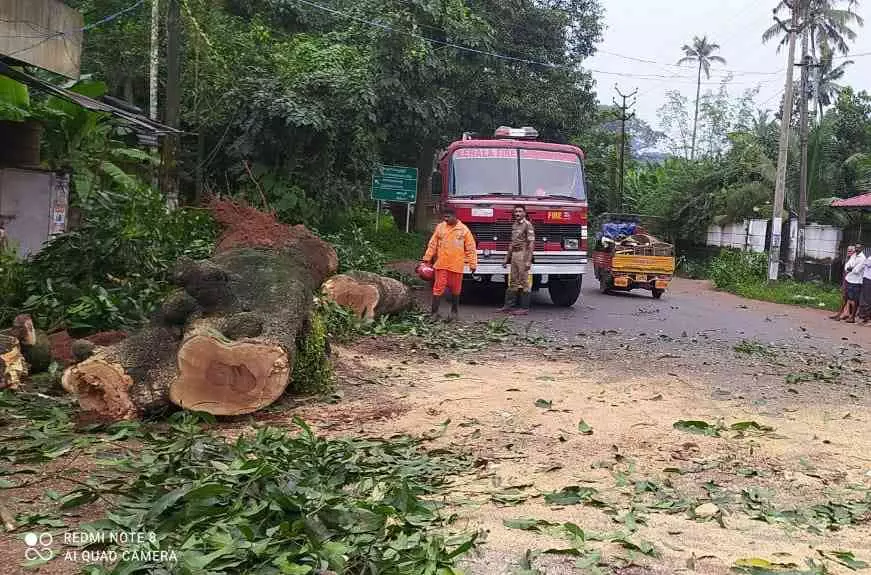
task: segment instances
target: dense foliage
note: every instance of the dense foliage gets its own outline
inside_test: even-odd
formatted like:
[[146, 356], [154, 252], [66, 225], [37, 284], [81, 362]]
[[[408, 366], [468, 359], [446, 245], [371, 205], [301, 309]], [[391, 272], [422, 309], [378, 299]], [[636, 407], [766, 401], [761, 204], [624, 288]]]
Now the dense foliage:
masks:
[[[779, 122], [764, 111], [753, 109], [752, 91], [734, 99], [729, 95], [727, 82], [719, 90], [701, 95], [698, 142], [695, 161], [689, 158], [692, 142], [692, 110], [688, 100], [672, 92], [659, 114], [674, 156], [659, 164], [636, 163], [627, 171], [623, 209], [661, 217], [670, 238], [684, 245], [703, 241], [707, 226], [742, 221], [746, 219], [771, 217], [776, 165]], [[848, 197], [868, 191], [871, 171], [867, 153], [871, 148], [871, 96], [844, 88], [819, 124], [812, 127], [809, 139], [809, 221], [846, 226], [856, 221], [856, 216], [827, 208], [833, 197]], [[793, 130], [787, 178], [787, 190], [784, 209], [796, 213], [799, 200], [798, 139]]]
[[[201, 135], [200, 152], [195, 138], [183, 139], [182, 169], [187, 196], [192, 197], [196, 169], [202, 166], [207, 191], [248, 195], [256, 206], [264, 200], [287, 221], [323, 226], [345, 208], [367, 197], [372, 166], [377, 162], [418, 166], [426, 176], [437, 149], [468, 131], [490, 132], [501, 124], [535, 125], [546, 138], [566, 141], [585, 130], [596, 108], [590, 74], [578, 65], [592, 53], [601, 33], [599, 0], [558, 0], [550, 2], [436, 0], [292, 1], [187, 0], [183, 4], [182, 127]], [[148, 100], [142, 65], [148, 61], [147, 11], [144, 7], [116, 25], [100, 26], [87, 33], [82, 67], [145, 110]], [[110, 14], [130, 4], [124, 0], [78, 0], [69, 2], [87, 15]]]

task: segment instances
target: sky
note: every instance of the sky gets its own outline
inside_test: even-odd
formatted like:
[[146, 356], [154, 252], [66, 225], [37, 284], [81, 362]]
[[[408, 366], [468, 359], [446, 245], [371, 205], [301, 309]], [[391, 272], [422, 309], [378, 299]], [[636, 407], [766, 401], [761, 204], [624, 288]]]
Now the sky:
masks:
[[[598, 53], [585, 62], [585, 68], [593, 70], [600, 102], [610, 105], [616, 83], [624, 94], [638, 89], [636, 114], [655, 128], [660, 128], [657, 112], [664, 102], [667, 90], [679, 90], [692, 102], [695, 98], [696, 73], [692, 67], [679, 67], [675, 64], [682, 56], [681, 46], [691, 42], [694, 35], [705, 36], [722, 46], [718, 54], [727, 60], [727, 65], [713, 65], [710, 80], [703, 79], [702, 91], [709, 89], [716, 90], [720, 81], [731, 71], [734, 77], [729, 86], [730, 96], [737, 97], [747, 89], [761, 86], [756, 101], [760, 108], [776, 109], [779, 105], [785, 82], [786, 48], [777, 53], [777, 41], [762, 44], [761, 35], [774, 21], [771, 12], [776, 0], [601, 0], [605, 13], [604, 40], [598, 46]], [[857, 30], [858, 38], [851, 48], [851, 54], [869, 53], [864, 56], [857, 56], [842, 83], [871, 92], [871, 0], [864, 0], [856, 10], [866, 21], [866, 26]]]

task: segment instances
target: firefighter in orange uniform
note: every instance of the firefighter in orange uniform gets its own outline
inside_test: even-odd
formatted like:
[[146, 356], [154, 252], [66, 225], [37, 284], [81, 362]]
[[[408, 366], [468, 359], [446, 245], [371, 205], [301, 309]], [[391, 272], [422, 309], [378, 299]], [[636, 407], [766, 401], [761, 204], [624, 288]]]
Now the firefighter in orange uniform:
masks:
[[450, 291], [451, 312], [450, 319], [455, 320], [458, 315], [458, 306], [465, 264], [474, 273], [477, 267], [477, 254], [474, 236], [465, 224], [459, 221], [454, 210], [446, 207], [443, 211], [443, 221], [436, 226], [422, 261], [434, 264], [435, 274], [431, 312], [434, 317], [438, 317], [439, 308], [446, 289]]

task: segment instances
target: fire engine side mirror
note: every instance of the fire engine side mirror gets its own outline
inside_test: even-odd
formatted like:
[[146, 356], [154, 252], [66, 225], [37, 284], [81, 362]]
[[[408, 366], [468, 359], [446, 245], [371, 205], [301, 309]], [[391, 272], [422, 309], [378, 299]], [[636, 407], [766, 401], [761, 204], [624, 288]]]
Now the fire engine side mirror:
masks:
[[440, 197], [442, 194], [442, 183], [441, 172], [436, 171], [431, 174], [431, 195], [434, 197]]

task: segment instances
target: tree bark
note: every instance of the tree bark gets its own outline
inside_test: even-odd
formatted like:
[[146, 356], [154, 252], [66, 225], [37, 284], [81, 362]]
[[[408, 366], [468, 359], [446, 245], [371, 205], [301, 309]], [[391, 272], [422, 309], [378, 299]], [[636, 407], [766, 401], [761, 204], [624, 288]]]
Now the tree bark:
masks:
[[412, 301], [410, 292], [407, 286], [394, 279], [367, 272], [357, 271], [353, 271], [330, 278], [325, 282], [322, 289], [327, 299], [339, 305], [353, 310], [357, 317], [368, 320], [372, 320], [383, 315], [398, 313], [410, 308]]
[[246, 235], [241, 227], [227, 226], [234, 235], [227, 235], [216, 256], [204, 261], [181, 260], [171, 274], [179, 289], [168, 296], [150, 324], [113, 347], [95, 349], [94, 355], [65, 370], [62, 383], [67, 392], [77, 394], [81, 408], [107, 420], [131, 419], [177, 406], [218, 415], [248, 414], [272, 403], [283, 394], [289, 383], [299, 337], [305, 334], [315, 289], [336, 270], [337, 260], [333, 248], [303, 228], [278, 225], [276, 232], [284, 235], [278, 245], [261, 245], [261, 236]]
[[26, 363], [17, 338], [9, 335], [0, 335], [0, 389], [8, 388], [13, 389], [17, 388], [22, 378], [26, 376], [28, 372]]
[[695, 103], [694, 123], [693, 128], [690, 159], [694, 161], [695, 157], [697, 136], [698, 119], [699, 115], [700, 95], [702, 67], [701, 57], [700, 59], [697, 80], [697, 91]]

